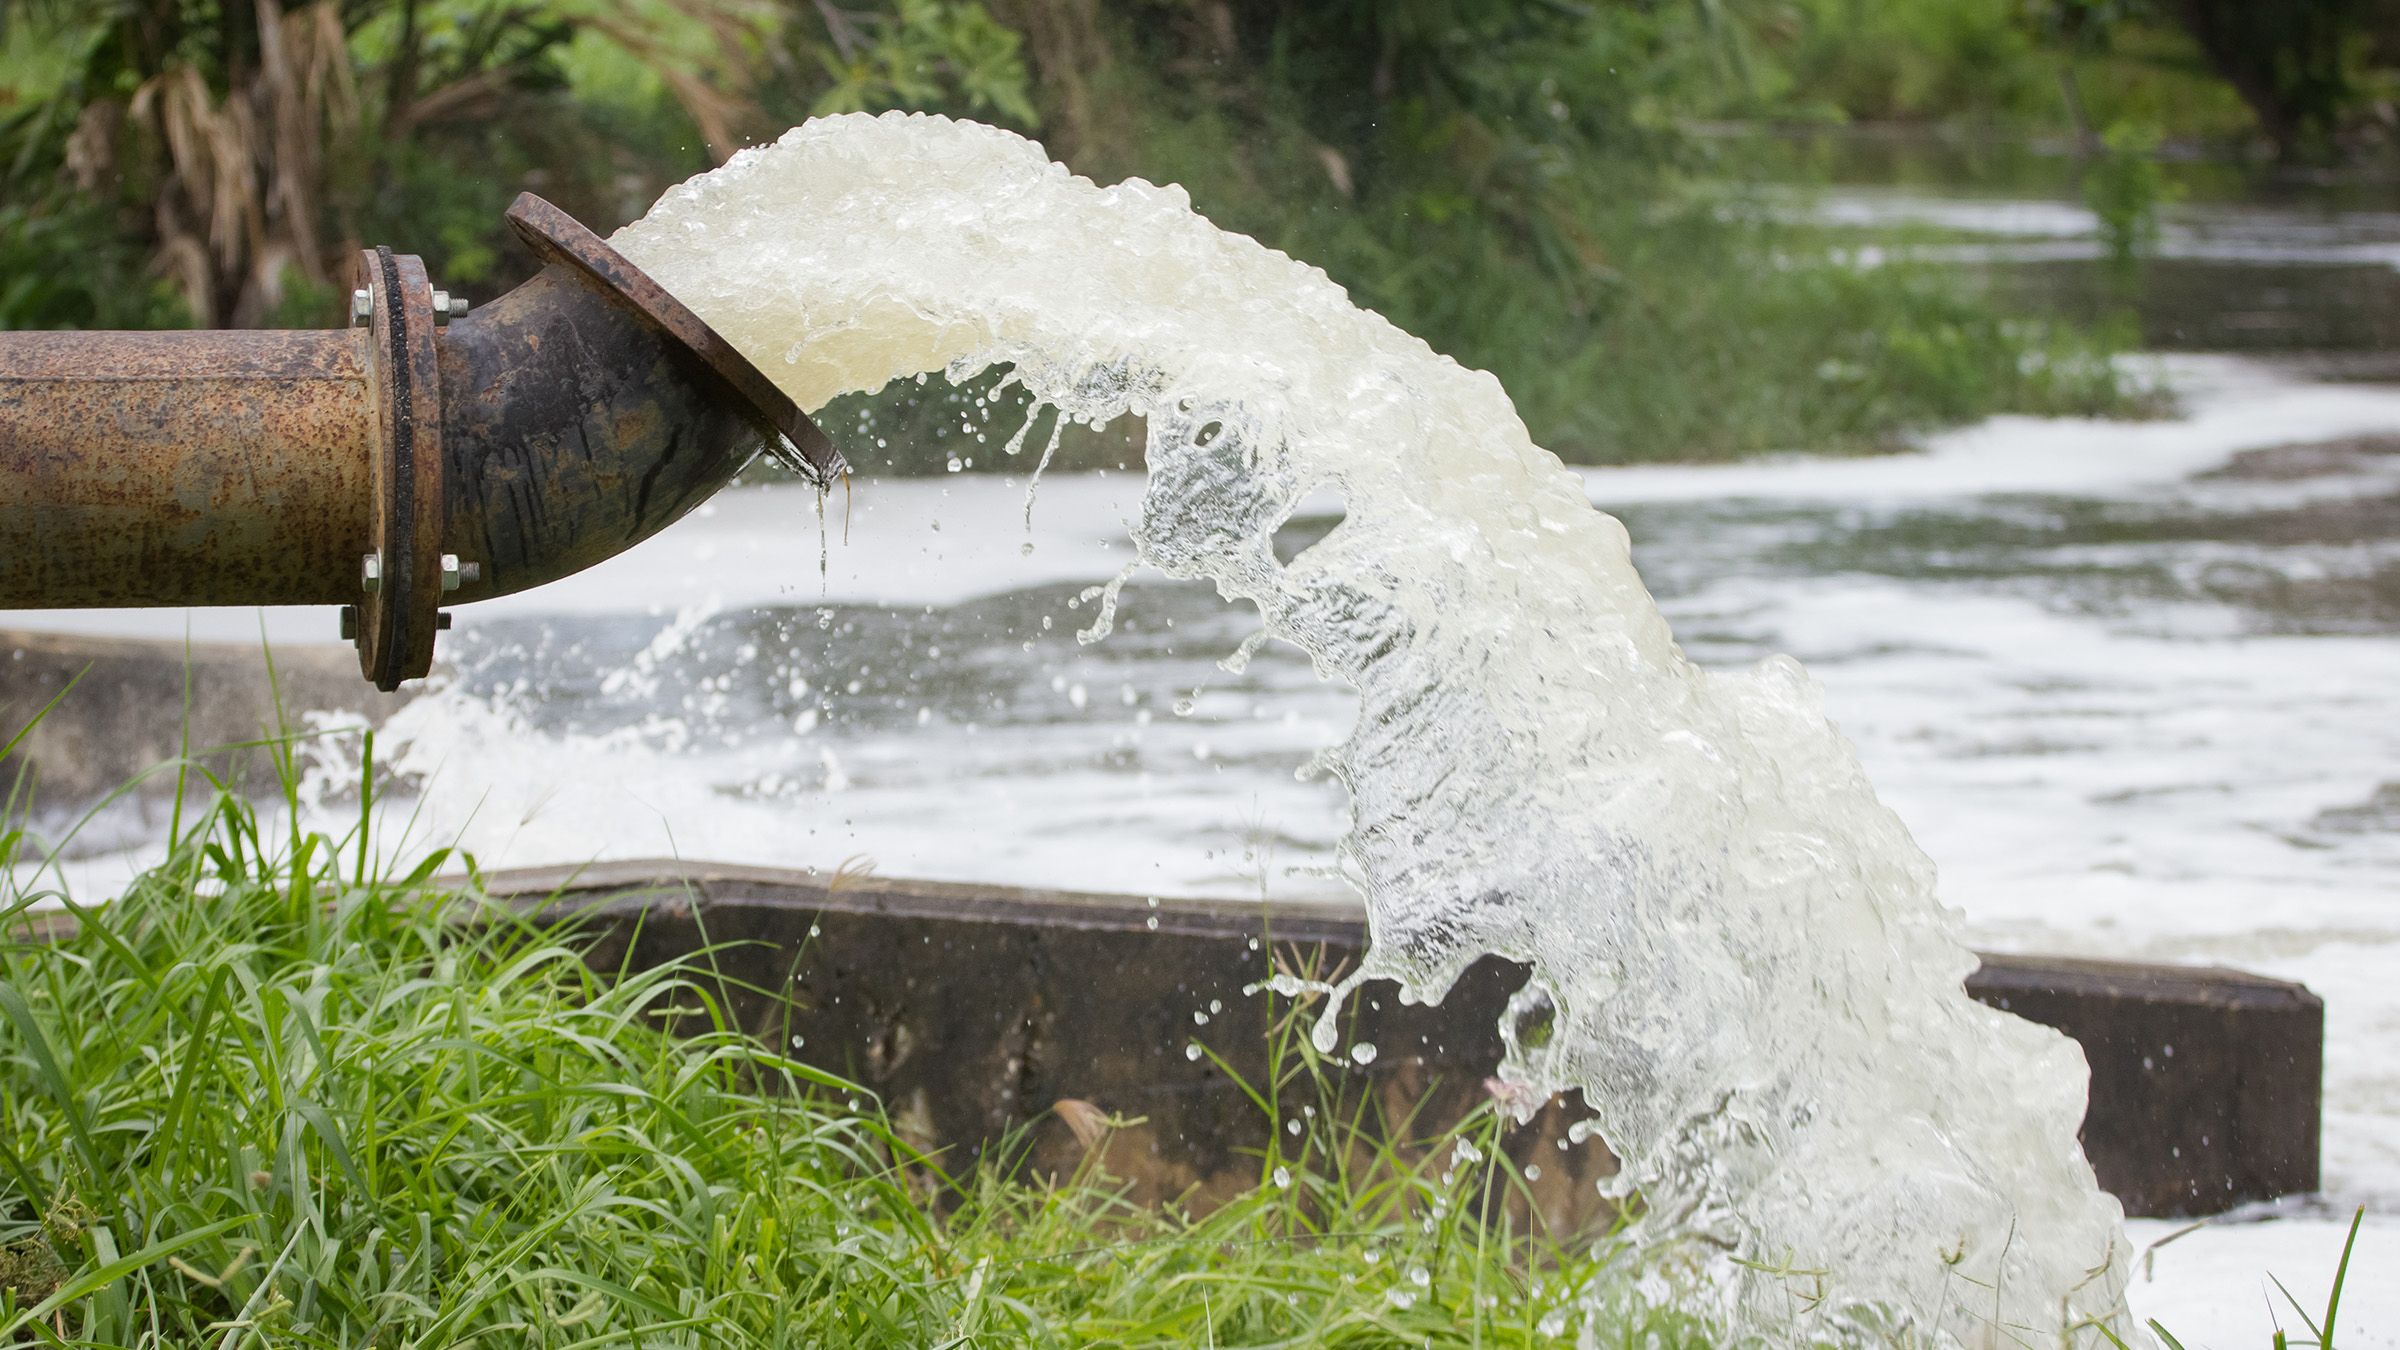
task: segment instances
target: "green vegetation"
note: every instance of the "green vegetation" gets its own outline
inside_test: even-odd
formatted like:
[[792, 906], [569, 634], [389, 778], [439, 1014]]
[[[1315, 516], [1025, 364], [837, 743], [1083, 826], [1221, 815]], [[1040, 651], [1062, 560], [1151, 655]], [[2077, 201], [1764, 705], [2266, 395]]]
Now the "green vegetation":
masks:
[[[363, 242], [402, 241], [462, 287], [498, 279], [507, 245], [498, 214], [520, 188], [535, 188], [583, 218], [606, 224], [635, 216], [666, 186], [723, 158], [772, 119], [796, 120], [812, 111], [945, 99], [963, 111], [1029, 115], [1013, 38], [975, 4], [912, 0], [886, 14], [804, 23], [751, 0], [330, 0], [284, 5], [271, 0], [32, 0], [0, 9], [0, 181], [21, 211], [0, 221], [0, 259], [29, 265], [45, 221], [76, 219], [46, 258], [60, 272], [146, 263], [198, 325], [264, 326], [337, 320], [352, 258]], [[124, 314], [95, 304], [88, 315], [54, 302], [48, 309], [0, 308], [0, 324], [120, 322]]]
[[2400, 13], [2368, 0], [2265, 4], [2250, 0], [1794, 0], [1786, 5], [1745, 7], [1759, 79], [1724, 104], [1721, 115], [1937, 124], [1981, 132], [2072, 136], [2092, 153], [2112, 126], [2135, 125], [2182, 140], [2238, 150], [2261, 145], [2286, 161], [2391, 155], [2400, 136], [2392, 102], [2400, 87]]
[[[179, 830], [165, 860], [107, 907], [31, 915], [30, 842], [20, 828], [0, 833], [10, 889], [0, 903], [0, 1346], [747, 1346], [972, 1347], [1072, 1345], [1534, 1346], [1586, 1318], [1571, 1300], [1606, 1266], [1609, 1244], [1567, 1247], [1471, 1217], [1516, 1174], [1452, 1156], [1461, 1139], [1495, 1155], [1489, 1113], [1404, 1156], [1325, 1109], [1299, 1134], [1271, 1130], [1257, 1189], [1202, 1216], [1137, 1208], [1096, 1171], [1047, 1183], [986, 1168], [953, 1177], [911, 1149], [865, 1093], [730, 1029], [706, 951], [660, 969], [593, 974], [570, 927], [545, 926], [428, 878], [461, 860], [436, 851], [404, 872], [379, 872], [367, 837], [304, 834], [226, 794]], [[1278, 1072], [1295, 1080], [1320, 1070], [1289, 1004], [1269, 1000], [1264, 1030], [1292, 1049]], [[1599, 1341], [1671, 1347], [1697, 1343], [1672, 1319], [1648, 1318]], [[291, 784], [287, 741], [265, 749]]]
[[2130, 123], [2117, 123], [2104, 138], [2104, 152], [2092, 165], [2084, 179], [2085, 201], [2098, 219], [2109, 263], [2119, 275], [2132, 271], [2155, 245], [2159, 233], [2158, 210], [2173, 194], [2154, 155], [2159, 137], [2148, 128]]
[[[1740, 173], [1683, 125], [1774, 79], [1760, 31], [1774, 7], [1699, 0], [1569, 6], [1534, 0], [1284, 6], [1259, 0], [897, 0], [851, 7], [777, 0], [338, 0], [278, 7], [211, 0], [111, 0], [96, 6], [39, 3], [0, 10], [0, 167], [12, 207], [0, 216], [0, 324], [240, 323], [333, 323], [355, 248], [384, 240], [423, 253], [444, 282], [478, 293], [511, 283], [522, 266], [498, 224], [507, 197], [530, 186], [603, 228], [637, 214], [664, 186], [813, 111], [902, 107], [978, 116], [1027, 130], [1084, 173], [1181, 181], [1211, 217], [1324, 267], [1362, 301], [1508, 386], [1535, 437], [1575, 461], [1718, 458], [1773, 451], [1885, 448], [1926, 427], [1996, 411], [2123, 412], [2136, 403], [2108, 361], [2117, 339], [2009, 319], [1965, 276], [1904, 263], [1860, 272], [1735, 183]], [[958, 446], [908, 438], [899, 468], [938, 469]]]

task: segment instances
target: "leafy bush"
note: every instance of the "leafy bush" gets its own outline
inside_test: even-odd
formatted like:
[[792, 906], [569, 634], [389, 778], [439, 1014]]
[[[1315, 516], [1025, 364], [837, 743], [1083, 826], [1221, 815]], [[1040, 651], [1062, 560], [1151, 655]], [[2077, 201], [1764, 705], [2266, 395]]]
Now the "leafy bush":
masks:
[[0, 329], [102, 328], [107, 329], [180, 326], [186, 314], [168, 286], [148, 274], [141, 253], [125, 241], [106, 211], [86, 204], [0, 203]]
[[2159, 234], [2158, 211], [2173, 195], [2155, 155], [2161, 138], [2156, 127], [2132, 121], [2113, 124], [2105, 134], [2102, 154], [2086, 166], [2083, 186], [2085, 201], [2100, 221], [2101, 235], [2112, 268], [2121, 274], [2135, 267], [2156, 245]]

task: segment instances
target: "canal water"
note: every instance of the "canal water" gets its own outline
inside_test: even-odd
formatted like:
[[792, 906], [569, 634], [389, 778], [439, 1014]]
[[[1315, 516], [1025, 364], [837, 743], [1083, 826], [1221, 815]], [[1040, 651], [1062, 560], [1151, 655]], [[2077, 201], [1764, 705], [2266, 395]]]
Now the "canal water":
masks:
[[[2344, 1307], [2361, 1345], [2400, 1344], [2400, 1060], [2400, 459], [2400, 214], [2341, 186], [2240, 193], [2203, 174], [2173, 207], [2136, 297], [2149, 374], [2178, 395], [2177, 415], [2150, 423], [2003, 419], [1941, 435], [1904, 457], [1587, 471], [1589, 495], [1627, 523], [1641, 570], [1695, 660], [1733, 667], [1786, 651], [1809, 664], [1882, 794], [1940, 866], [1942, 893], [1989, 948], [2236, 965], [2306, 982], [2328, 1003], [2326, 1198], [2271, 1222], [2215, 1227], [2160, 1248], [2136, 1304], [2225, 1344], [2263, 1342], [2265, 1268], [2305, 1294], [2329, 1273], [2348, 1205], [2377, 1210], [2358, 1261], [2385, 1276]], [[446, 677], [382, 731], [418, 842], [464, 842], [488, 867], [669, 854], [828, 869], [862, 857], [882, 873], [1147, 893], [1276, 896], [1329, 893], [1341, 794], [1302, 771], [1349, 727], [1353, 703], [1284, 647], [1228, 663], [1257, 625], [1204, 588], [1133, 576], [1106, 641], [1079, 644], [1095, 587], [1127, 565], [1139, 473], [1056, 475], [1029, 492], [1022, 475], [863, 480], [828, 504], [825, 554], [791, 548], [792, 521], [816, 518], [813, 496], [789, 485], [733, 490], [657, 540], [557, 587], [461, 612]], [[2058, 167], [2036, 164], [1981, 192], [1888, 169], [1815, 195], [1805, 209], [1880, 241], [1911, 225], [2030, 304], [2074, 313], [2096, 302], [2095, 228]], [[1339, 518], [1325, 501], [1296, 518], [1277, 547], [1287, 558]], [[348, 770], [333, 753], [318, 783], [335, 818]]]

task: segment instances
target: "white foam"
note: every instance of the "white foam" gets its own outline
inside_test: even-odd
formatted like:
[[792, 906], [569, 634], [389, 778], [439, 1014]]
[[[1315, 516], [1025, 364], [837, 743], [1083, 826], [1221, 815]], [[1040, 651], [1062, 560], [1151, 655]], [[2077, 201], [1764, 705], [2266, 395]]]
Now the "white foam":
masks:
[[2123, 494], [2172, 482], [2218, 466], [2242, 450], [2389, 431], [2400, 424], [2400, 389], [2376, 385], [2332, 386], [2298, 380], [2235, 357], [2141, 358], [2163, 375], [2185, 402], [2184, 416], [2150, 421], [2002, 416], [1929, 437], [1919, 451], [1842, 460], [1798, 456], [1707, 465], [1632, 466], [1579, 469], [1594, 502], [1605, 507], [1645, 502], [1749, 498], [1886, 504], [2008, 492]]

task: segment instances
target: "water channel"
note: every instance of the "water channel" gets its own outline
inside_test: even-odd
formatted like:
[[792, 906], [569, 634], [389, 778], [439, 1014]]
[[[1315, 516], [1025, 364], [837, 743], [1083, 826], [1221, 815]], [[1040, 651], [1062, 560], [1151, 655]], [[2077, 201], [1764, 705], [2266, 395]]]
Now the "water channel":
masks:
[[[2400, 1206], [2400, 685], [2400, 217], [2389, 185], [2267, 185], [2195, 168], [2137, 292], [2146, 372], [2177, 395], [2177, 414], [2151, 423], [2000, 420], [1938, 435], [1906, 457], [1587, 470], [1589, 495], [1627, 523], [1642, 572], [1695, 660], [1729, 668], [1787, 651], [1809, 664], [1882, 794], [1940, 866], [1942, 894], [1991, 948], [2232, 964], [2309, 983], [2328, 1003], [2325, 1198], [2288, 1222], [2184, 1240], [2160, 1253], [2149, 1299], [2260, 1322], [2260, 1264], [2317, 1278], [2331, 1213]], [[449, 676], [383, 730], [381, 751], [427, 791], [397, 803], [420, 842], [463, 841], [489, 866], [667, 854], [829, 869], [862, 856], [883, 873], [1161, 894], [1282, 895], [1329, 892], [1341, 796], [1296, 771], [1351, 724], [1352, 700], [1279, 645], [1224, 668], [1256, 623], [1202, 587], [1134, 577], [1109, 639], [1084, 646], [1088, 590], [1126, 565], [1139, 472], [1052, 476], [1036, 492], [1027, 528], [1024, 475], [864, 478], [829, 504], [826, 557], [790, 548], [791, 521], [816, 514], [812, 495], [786, 484], [737, 489], [654, 542], [563, 585], [461, 613]], [[1804, 209], [1880, 241], [1904, 224], [2035, 307], [2090, 313], [2099, 248], [2064, 161], [2018, 160], [1969, 182], [1942, 155], [1849, 154]], [[0, 615], [10, 627], [161, 626], [162, 616]], [[1288, 558], [1338, 518], [1331, 501], [1296, 518], [1277, 547]], [[2384, 1218], [2361, 1244], [2400, 1270], [2400, 1221]], [[198, 636], [254, 637], [248, 614], [190, 620]]]

